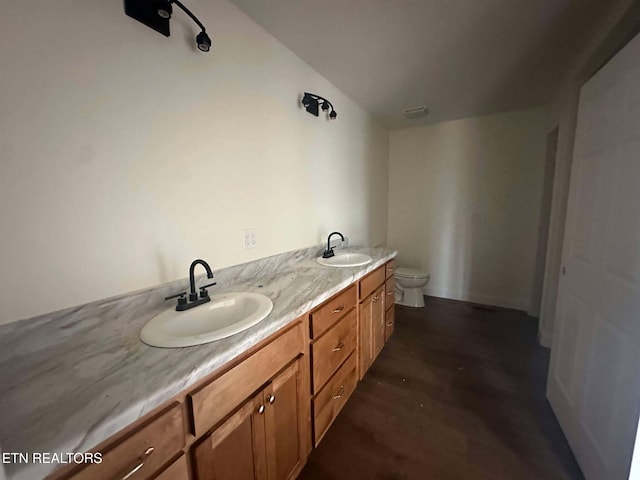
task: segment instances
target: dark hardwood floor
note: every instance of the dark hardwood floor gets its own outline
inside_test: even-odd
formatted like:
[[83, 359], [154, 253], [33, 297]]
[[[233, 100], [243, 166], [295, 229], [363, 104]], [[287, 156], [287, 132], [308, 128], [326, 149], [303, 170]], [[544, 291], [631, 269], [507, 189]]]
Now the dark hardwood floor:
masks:
[[537, 321], [522, 312], [504, 309], [487, 310], [475, 308], [467, 303], [428, 297], [426, 309], [418, 309], [396, 306], [396, 331], [318, 447], [312, 453], [299, 479], [307, 480], [377, 479], [381, 480], [440, 479], [542, 480], [583, 478], [561, 430], [545, 397], [545, 387], [550, 351], [539, 346], [536, 339]]

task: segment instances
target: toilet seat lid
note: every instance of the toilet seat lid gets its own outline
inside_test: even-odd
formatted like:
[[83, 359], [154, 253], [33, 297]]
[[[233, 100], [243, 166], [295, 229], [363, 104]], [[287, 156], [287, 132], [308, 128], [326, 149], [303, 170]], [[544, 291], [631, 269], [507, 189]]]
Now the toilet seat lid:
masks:
[[400, 267], [395, 270], [394, 274], [399, 277], [406, 278], [411, 278], [415, 279], [424, 278], [429, 278], [430, 274], [426, 272], [416, 269], [404, 267]]

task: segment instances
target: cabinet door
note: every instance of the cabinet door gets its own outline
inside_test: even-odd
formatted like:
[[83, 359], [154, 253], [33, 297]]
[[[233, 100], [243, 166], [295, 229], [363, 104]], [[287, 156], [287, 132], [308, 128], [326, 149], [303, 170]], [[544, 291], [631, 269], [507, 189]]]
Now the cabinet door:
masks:
[[384, 297], [384, 286], [381, 286], [374, 292], [372, 302], [372, 327], [373, 359], [376, 358], [384, 346], [385, 340], [385, 320]]
[[359, 304], [359, 352], [359, 378], [362, 379], [372, 362], [373, 358], [372, 329], [373, 321], [373, 308], [374, 304], [373, 299], [375, 295], [375, 292]]
[[385, 285], [385, 310], [389, 310], [389, 309], [394, 307], [395, 303], [395, 278], [392, 276], [386, 280]]
[[160, 476], [155, 477], [155, 480], [188, 480], [189, 478], [187, 462], [186, 456], [184, 454], [159, 475]]
[[250, 400], [237, 412], [194, 449], [195, 462], [198, 480], [266, 480], [265, 419], [264, 421], [266, 407], [264, 403], [264, 394], [261, 392]]
[[265, 414], [266, 434], [267, 470], [269, 480], [287, 480], [297, 473], [304, 460], [303, 435], [310, 435], [308, 427], [305, 429], [306, 416], [303, 412], [303, 407], [301, 395], [303, 391], [302, 378], [302, 360], [298, 359], [272, 381], [265, 389], [265, 402], [266, 410]]
[[386, 311], [385, 315], [386, 319], [385, 332], [385, 343], [386, 343], [394, 330], [395, 324], [395, 308], [393, 307]]

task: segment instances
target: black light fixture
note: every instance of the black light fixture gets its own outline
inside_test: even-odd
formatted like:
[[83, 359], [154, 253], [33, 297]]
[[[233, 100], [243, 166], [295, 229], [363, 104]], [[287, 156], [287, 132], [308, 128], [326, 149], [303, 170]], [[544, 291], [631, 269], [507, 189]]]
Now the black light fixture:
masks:
[[307, 112], [315, 116], [319, 116], [319, 112], [320, 108], [325, 112], [330, 110], [329, 117], [331, 120], [336, 119], [337, 113], [334, 108], [330, 101], [318, 95], [306, 92], [305, 91], [303, 98], [301, 102], [305, 108]]
[[204, 30], [203, 31], [199, 33], [196, 37], [196, 42], [199, 50], [203, 51], [204, 52], [209, 52], [212, 44], [211, 40]]
[[172, 6], [170, 0], [158, 0], [156, 5], [157, 13], [160, 17], [166, 19], [170, 19], [172, 15]]
[[170, 32], [169, 21], [173, 12], [172, 5], [175, 4], [182, 10], [200, 27], [201, 31], [196, 37], [196, 42], [198, 49], [204, 52], [210, 51], [212, 42], [210, 38], [207, 34], [204, 26], [194, 14], [183, 4], [178, 0], [125, 0], [125, 13], [129, 16], [141, 22], [160, 33], [168, 37], [170, 36]]

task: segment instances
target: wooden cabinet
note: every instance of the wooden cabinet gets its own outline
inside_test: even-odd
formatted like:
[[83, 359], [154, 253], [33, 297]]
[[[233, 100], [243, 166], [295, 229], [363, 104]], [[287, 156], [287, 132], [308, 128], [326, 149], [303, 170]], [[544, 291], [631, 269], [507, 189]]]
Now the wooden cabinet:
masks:
[[360, 373], [359, 378], [362, 379], [364, 375], [384, 346], [385, 340], [384, 295], [384, 286], [381, 285], [359, 304], [359, 316], [360, 342], [359, 346], [360, 352], [359, 362], [360, 366]]
[[352, 285], [343, 291], [339, 293], [330, 299], [321, 306], [310, 313], [310, 336], [313, 340], [319, 337], [352, 309], [355, 307], [357, 300], [357, 292], [356, 285]]
[[388, 341], [394, 330], [395, 326], [395, 309], [393, 305], [385, 312], [385, 343]]
[[84, 466], [73, 465], [57, 470], [48, 478], [55, 480], [129, 479], [137, 480], [287, 480], [295, 478], [301, 470], [312, 447], [321, 440], [392, 333], [394, 325], [394, 262], [390, 261], [346, 288], [310, 312], [211, 374], [158, 409], [92, 450], [103, 453], [103, 463]]
[[299, 323], [239, 364], [188, 395], [193, 407], [193, 427], [195, 436], [199, 436], [217, 424], [254, 392], [268, 381], [280, 370], [298, 355], [305, 351], [305, 342], [302, 323]]
[[194, 464], [198, 480], [259, 480], [266, 479], [266, 456], [264, 412], [266, 408], [263, 402], [263, 396], [262, 392], [249, 400], [230, 418], [200, 443], [193, 448]]
[[392, 278], [396, 268], [396, 264], [395, 259], [390, 259], [385, 265], [385, 278], [387, 279]]
[[358, 305], [358, 333], [359, 337], [358, 346], [358, 378], [361, 380], [373, 361], [373, 332], [372, 328], [373, 322], [373, 294]]
[[154, 480], [189, 480], [189, 472], [186, 457], [186, 455], [182, 455], [179, 459], [174, 462], [158, 476]]
[[370, 304], [372, 311], [371, 315], [372, 319], [372, 330], [373, 352], [373, 361], [378, 356], [385, 344], [385, 320], [384, 297], [384, 287], [382, 284], [374, 293]]
[[359, 283], [360, 301], [358, 307], [358, 337], [359, 341], [358, 348], [358, 378], [362, 379], [366, 372], [380, 352], [393, 331], [394, 323], [394, 298], [395, 281], [393, 275], [396, 261], [392, 260], [364, 277]]
[[385, 286], [385, 343], [394, 331], [395, 323], [395, 278], [391, 276], [386, 279]]
[[395, 277], [391, 277], [386, 279], [385, 286], [385, 298], [384, 302], [385, 306], [385, 310], [388, 310], [394, 306], [395, 302]]
[[343, 407], [355, 389], [357, 382], [357, 364], [355, 351], [350, 356], [334, 375], [313, 398], [314, 426], [314, 442], [316, 447]]
[[116, 479], [126, 478], [132, 480], [148, 479], [157, 474], [158, 470], [180, 453], [185, 442], [184, 422], [181, 405], [176, 403], [137, 429], [131, 434], [117, 439], [110, 444], [96, 450], [102, 453], [102, 462], [87, 465], [80, 469], [64, 476], [64, 478], [75, 480]]
[[250, 399], [234, 414], [193, 449], [194, 462], [198, 480], [285, 480], [293, 478], [299, 473], [306, 457], [304, 438], [308, 433], [303, 405], [303, 359], [298, 359], [272, 380], [265, 388]]
[[303, 379], [308, 378], [302, 373], [305, 366], [301, 358], [274, 379], [264, 392], [267, 458], [267, 479], [272, 480], [283, 480], [294, 478], [301, 469], [308, 454], [305, 450], [306, 438], [310, 433], [308, 426], [307, 409], [303, 408], [305, 402], [308, 402], [308, 395], [303, 394], [308, 391], [308, 385], [303, 383]]
[[359, 297], [360, 301], [361, 301], [371, 295], [378, 287], [384, 283], [385, 279], [385, 266], [382, 266], [372, 272], [368, 274], [359, 281]]
[[356, 365], [357, 327], [358, 310], [356, 309], [357, 293], [357, 286], [354, 284], [330, 299], [310, 313], [311, 369], [312, 374], [311, 391], [312, 395], [311, 399], [313, 424], [313, 440], [316, 447], [338, 414], [355, 388], [357, 381]]
[[357, 314], [356, 310], [352, 308], [350, 312], [323, 336], [317, 341], [311, 345], [312, 358], [313, 386], [313, 393], [317, 393], [338, 368], [356, 348], [357, 324]]

